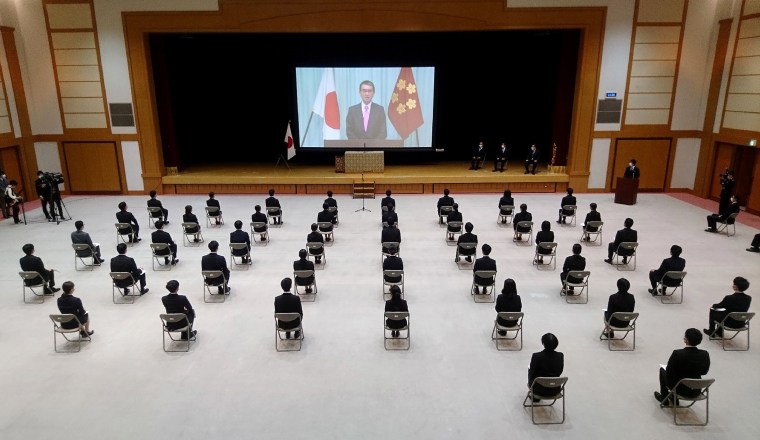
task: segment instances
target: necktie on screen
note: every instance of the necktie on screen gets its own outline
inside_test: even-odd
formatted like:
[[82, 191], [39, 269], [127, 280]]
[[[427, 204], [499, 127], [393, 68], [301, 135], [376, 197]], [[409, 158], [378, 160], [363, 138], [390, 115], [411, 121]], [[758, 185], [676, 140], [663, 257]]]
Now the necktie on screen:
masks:
[[364, 129], [366, 133], [368, 126], [369, 110], [369, 106], [367, 105], [364, 106], [363, 120], [364, 124]]

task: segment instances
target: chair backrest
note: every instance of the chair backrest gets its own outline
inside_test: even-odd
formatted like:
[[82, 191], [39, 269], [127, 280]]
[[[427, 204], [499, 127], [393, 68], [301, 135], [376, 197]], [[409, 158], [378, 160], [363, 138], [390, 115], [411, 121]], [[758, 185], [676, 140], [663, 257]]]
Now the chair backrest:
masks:
[[458, 247], [462, 250], [468, 250], [477, 248], [477, 243], [469, 242], [460, 242], [462, 243], [458, 243]]
[[681, 271], [668, 271], [663, 275], [663, 279], [667, 277], [667, 278], [675, 280], [680, 280], [681, 283], [687, 274], [687, 272]]
[[[522, 320], [524, 316], [524, 312], [497, 312], [497, 316], [503, 320], [514, 321], [520, 321]], [[517, 325], [519, 326], [522, 322], [518, 322]]]
[[265, 222], [251, 222], [250, 225], [253, 228], [265, 228], [267, 227], [267, 223]]
[[555, 252], [557, 245], [557, 243], [551, 242], [542, 242], [538, 244], [539, 247], [543, 249], [549, 250], [553, 253]]
[[448, 221], [448, 226], [454, 228], [461, 228], [463, 224], [463, 222], [459, 221], [450, 221], [449, 223]]
[[[57, 327], [59, 327], [63, 324], [73, 321], [79, 322], [75, 315], [71, 314], [50, 314], [49, 317], [54, 322]], [[78, 327], [73, 330], [78, 331]]]
[[279, 215], [278, 210], [279, 212], [281, 208], [277, 207], [267, 207], [267, 214], [270, 215]]
[[93, 254], [93, 249], [87, 244], [72, 243], [72, 247], [74, 250], [77, 256], [85, 257]]
[[[45, 281], [38, 272], [34, 271], [22, 271], [18, 273], [24, 282], [25, 281], [28, 287], [35, 287], [44, 285]], [[39, 284], [35, 285], [29, 285], [28, 282], [34, 280], [39, 279], [40, 280]]]
[[724, 221], [720, 223], [733, 224], [735, 223], [735, 220], [739, 213], [732, 213], [727, 217], [725, 221]]
[[385, 318], [392, 321], [401, 321], [407, 319], [409, 316], [409, 312], [399, 312], [386, 311], [384, 314]]
[[321, 228], [330, 228], [334, 225], [332, 223], [328, 221], [329, 222], [318, 222], [318, 227]]
[[583, 279], [581, 280], [583, 280], [580, 284], [586, 284], [588, 281], [589, 276], [590, 278], [590, 271], [568, 271], [567, 278]]
[[186, 314], [182, 313], [171, 313], [169, 314], [160, 314], [160, 318], [163, 322], [165, 327], [167, 323], [176, 323], [182, 321], [183, 319], [187, 319], [187, 318]]
[[198, 229], [198, 223], [192, 222], [183, 222], [182, 225], [183, 230], [186, 234], [189, 228], [193, 228]]
[[592, 232], [600, 232], [603, 226], [604, 222], [602, 221], [589, 221], [586, 225], [586, 227], [593, 227], [597, 230]]
[[246, 243], [230, 243], [229, 246], [231, 250], [244, 250], [242, 249], [248, 250], [248, 244]]
[[474, 271], [474, 275], [481, 278], [495, 278], [497, 271], [485, 270], [477, 270], [479, 271]]
[[[736, 321], [746, 323], [741, 327], [746, 327], [749, 321], [754, 317], [755, 313], [753, 312], [730, 312], [725, 316], [724, 321], [725, 322], [730, 319]], [[733, 326], [728, 328], [734, 328]]]
[[514, 205], [500, 205], [500, 209], [503, 211], [509, 211], [513, 212], [515, 208]]
[[384, 277], [401, 277], [405, 274], [403, 270], [384, 270], [383, 273]]
[[621, 242], [619, 245], [618, 249], [624, 249], [633, 252], [634, 254], [639, 243], [635, 242]]
[[220, 215], [220, 209], [219, 207], [211, 206], [212, 207], [208, 206], [205, 207], [206, 215], [209, 217], [215, 217]]
[[[158, 252], [161, 251], [165, 250], [169, 250], [169, 244], [165, 243], [151, 243], [150, 246], [154, 256], [159, 256]], [[164, 255], [159, 255], [162, 256]]]
[[[117, 234], [124, 235], [132, 234], [133, 232], [132, 225], [129, 223], [115, 223], [115, 226], [117, 230]], [[120, 232], [123, 230], [128, 230], [126, 229], [130, 230], [127, 232]]]
[[294, 273], [294, 278], [306, 278], [310, 277], [314, 275], [314, 270], [309, 269], [311, 270], [295, 270]]
[[677, 392], [678, 398], [684, 400], [704, 400], [704, 393], [716, 380], [711, 378], [694, 379], [684, 378], [679, 381], [673, 389], [678, 390], [681, 385], [692, 390], [699, 390], [700, 394], [696, 396], [692, 397], [688, 396], [684, 396]]
[[203, 279], [204, 277], [204, 282], [210, 279], [213, 279], [218, 278], [223, 276], [223, 272], [219, 270], [203, 270], [202, 273]]
[[518, 228], [527, 229], [525, 228], [530, 229], [532, 230], [533, 222], [531, 221], [520, 221], [516, 224]]
[[[300, 319], [300, 315], [297, 313], [275, 313], [274, 316], [276, 320], [276, 322], [291, 322], [297, 319]], [[279, 329], [279, 324], [278, 327]]]
[[536, 377], [533, 382], [532, 386], [535, 385], [540, 385], [547, 388], [553, 388], [560, 387], [564, 388], [565, 385], [569, 378], [565, 377]]
[[440, 207], [440, 213], [443, 215], [447, 215], [448, 213], [453, 211], [453, 206], [447, 205], [445, 205]]
[[307, 242], [306, 245], [307, 250], [311, 251], [314, 250], [320, 249], [324, 249], [324, 243], [320, 242]]
[[337, 207], [335, 206], [329, 206], [328, 209], [329, 212], [335, 212], [337, 211]]
[[133, 283], [135, 282], [130, 272], [110, 272], [109, 274], [112, 279], [114, 282], [118, 281], [122, 281], [129, 278]]
[[571, 215], [575, 215], [575, 211], [577, 210], [577, 205], [563, 205], [562, 208], [564, 212], [570, 212], [574, 213]]
[[385, 249], [389, 249], [393, 247], [398, 251], [398, 250], [400, 247], [400, 243], [398, 242], [382, 242], [382, 248]]
[[610, 315], [610, 320], [614, 319], [622, 321], [628, 322], [628, 326], [634, 326], [635, 322], [639, 315], [639, 313], [635, 312], [615, 312]]
[[149, 213], [152, 217], [161, 217], [163, 214], [163, 210], [159, 207], [152, 207], [148, 206], [147, 209]]

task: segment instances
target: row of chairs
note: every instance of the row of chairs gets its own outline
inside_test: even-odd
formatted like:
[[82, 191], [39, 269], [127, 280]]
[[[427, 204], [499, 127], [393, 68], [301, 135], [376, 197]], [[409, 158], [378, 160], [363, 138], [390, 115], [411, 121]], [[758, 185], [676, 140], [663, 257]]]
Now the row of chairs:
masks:
[[[205, 206], [206, 222], [208, 227], [225, 225], [221, 209], [216, 207]], [[147, 207], [148, 215], [148, 222], [149, 228], [152, 228], [155, 221], [164, 219], [162, 207]], [[267, 207], [267, 219], [269, 224], [273, 224], [275, 220], [282, 222], [282, 212], [281, 208], [273, 207]]]

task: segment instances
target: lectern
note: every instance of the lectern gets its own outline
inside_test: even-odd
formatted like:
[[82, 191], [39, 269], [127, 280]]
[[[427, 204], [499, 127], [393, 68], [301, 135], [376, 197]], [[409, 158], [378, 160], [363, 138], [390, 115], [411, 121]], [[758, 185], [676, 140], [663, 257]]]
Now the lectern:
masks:
[[635, 179], [620, 177], [617, 178], [615, 196], [614, 202], [618, 204], [632, 205], [636, 204], [639, 183], [639, 179]]

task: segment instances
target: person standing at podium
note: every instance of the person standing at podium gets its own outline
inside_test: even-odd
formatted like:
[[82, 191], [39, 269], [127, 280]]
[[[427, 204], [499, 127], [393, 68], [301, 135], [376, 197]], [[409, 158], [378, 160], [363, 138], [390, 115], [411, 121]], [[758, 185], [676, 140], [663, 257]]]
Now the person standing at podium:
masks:
[[637, 167], [637, 163], [636, 159], [631, 159], [624, 173], [624, 177], [626, 178], [635, 179], [639, 179], [640, 177], [640, 168]]

